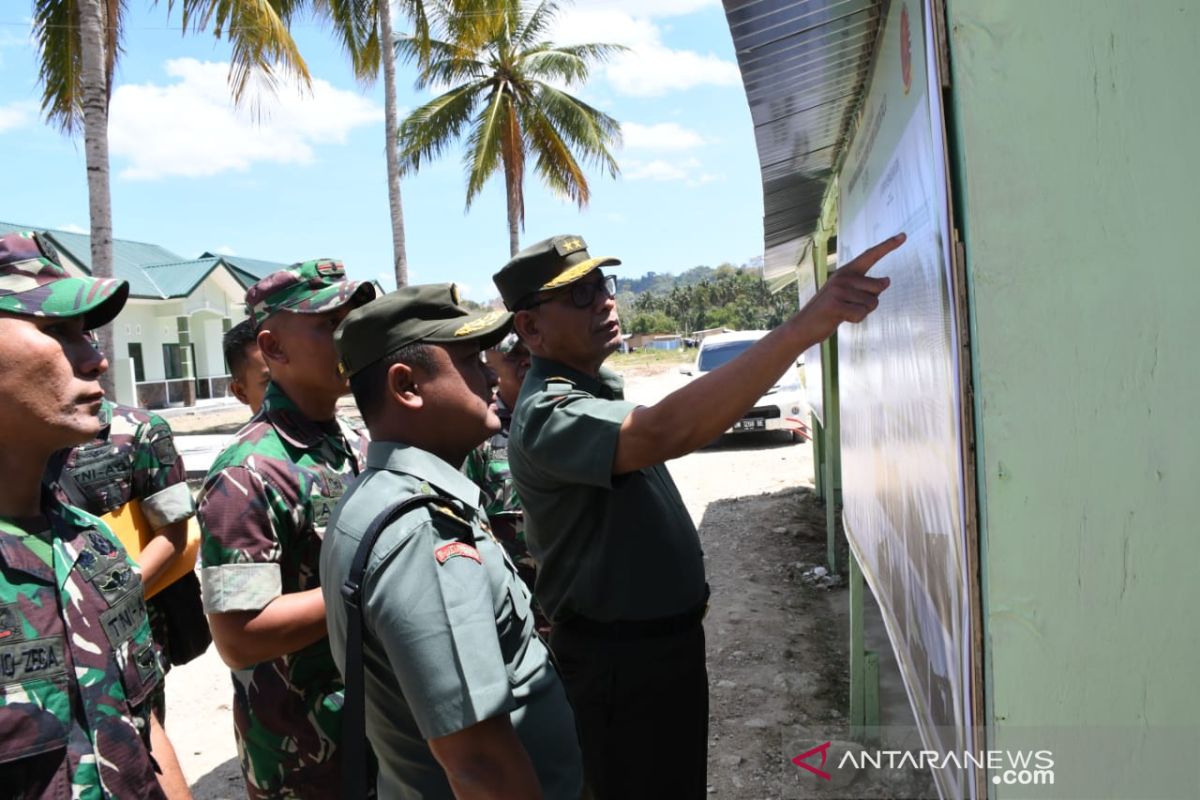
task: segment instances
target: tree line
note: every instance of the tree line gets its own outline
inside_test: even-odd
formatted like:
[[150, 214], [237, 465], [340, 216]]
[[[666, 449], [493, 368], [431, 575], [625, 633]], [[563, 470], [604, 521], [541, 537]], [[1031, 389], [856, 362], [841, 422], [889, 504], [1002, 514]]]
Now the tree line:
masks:
[[793, 291], [770, 292], [760, 266], [745, 265], [740, 267], [725, 263], [717, 267], [697, 266], [678, 276], [649, 273], [637, 279], [618, 279], [618, 306], [622, 309], [623, 327], [627, 333], [675, 333], [688, 337], [697, 331], [721, 327], [733, 330], [772, 329], [796, 312], [797, 300]]

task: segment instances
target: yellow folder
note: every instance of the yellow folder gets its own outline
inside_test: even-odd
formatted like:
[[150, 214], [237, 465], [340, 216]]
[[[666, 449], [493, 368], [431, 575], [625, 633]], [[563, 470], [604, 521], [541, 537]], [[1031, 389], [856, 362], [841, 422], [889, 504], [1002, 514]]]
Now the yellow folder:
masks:
[[[100, 517], [115, 533], [135, 562], [139, 562], [142, 549], [155, 535], [142, 511], [138, 500], [132, 500], [124, 506]], [[197, 520], [195, 515], [188, 520], [187, 539], [184, 550], [154, 585], [153, 589], [146, 587], [145, 597], [149, 598], [193, 570], [198, 556], [201, 536]]]

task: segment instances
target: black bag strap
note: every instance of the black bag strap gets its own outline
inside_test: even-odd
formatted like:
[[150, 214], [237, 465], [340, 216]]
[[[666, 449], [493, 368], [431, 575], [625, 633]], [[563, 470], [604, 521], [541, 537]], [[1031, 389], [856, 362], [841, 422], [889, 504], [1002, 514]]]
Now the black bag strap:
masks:
[[382, 530], [404, 514], [416, 507], [436, 503], [448, 503], [447, 499], [435, 494], [413, 496], [389, 506], [379, 513], [366, 530], [355, 552], [348, 576], [341, 589], [347, 612], [347, 634], [345, 660], [345, 686], [343, 710], [342, 765], [343, 796], [348, 800], [357, 800], [368, 797], [368, 783], [369, 775], [365, 726], [365, 685], [362, 634], [363, 629], [362, 584], [367, 563], [375, 542]]

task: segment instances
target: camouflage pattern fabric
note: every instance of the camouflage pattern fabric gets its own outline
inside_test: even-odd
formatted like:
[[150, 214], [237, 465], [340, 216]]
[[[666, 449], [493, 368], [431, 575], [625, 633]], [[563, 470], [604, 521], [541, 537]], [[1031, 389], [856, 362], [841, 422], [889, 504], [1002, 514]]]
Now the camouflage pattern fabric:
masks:
[[[511, 410], [497, 397], [497, 412], [502, 424], [502, 430], [469, 453], [462, 472], [482, 490], [484, 498], [483, 505], [492, 531], [516, 566], [519, 577], [533, 595], [537, 572], [537, 562], [530, 553], [525, 539], [523, 510], [515, 489], [509, 468], [507, 455]], [[551, 625], [534, 599], [533, 605], [535, 628], [540, 635], [547, 636]]]
[[[210, 613], [260, 610], [278, 595], [319, 588], [319, 554], [325, 527], [348, 482], [358, 473], [365, 455], [366, 439], [341, 422], [319, 424], [305, 418], [277, 385], [269, 384], [262, 409], [216, 459], [205, 481], [198, 503], [202, 535], [201, 556], [205, 609]], [[339, 747], [344, 686], [325, 638], [301, 650], [233, 673], [235, 730], [242, 769], [250, 798], [338, 797], [341, 779]]]
[[57, 253], [47, 239], [31, 232], [0, 235], [0, 311], [36, 317], [72, 317], [85, 314], [85, 328], [91, 329], [111, 321], [121, 309], [129, 293], [128, 283], [124, 280], [71, 277], [60, 264]]
[[353, 299], [361, 293], [363, 302], [376, 296], [374, 286], [370, 283], [345, 280], [345, 270], [342, 262], [329, 259], [316, 259], [295, 264], [288, 268], [272, 273], [251, 286], [246, 293], [247, 310], [257, 326], [273, 313], [282, 310], [298, 313], [320, 313], [337, 308]]
[[162, 680], [151, 642], [139, 572], [114, 535], [100, 520], [78, 509], [53, 503], [48, 494], [43, 503], [45, 519], [18, 521], [0, 520], [0, 792], [6, 797], [102, 799], [163, 798], [149, 753], [149, 711], [147, 699]]
[[[132, 500], [141, 500], [143, 511], [155, 529], [194, 517], [195, 507], [186, 480], [185, 466], [176, 451], [172, 432], [165, 420], [150, 411], [112, 403], [105, 398], [100, 411], [101, 429], [96, 439], [86, 444], [58, 452], [50, 460], [44, 479], [61, 502], [75, 505], [99, 517], [122, 507]], [[170, 670], [168, 630], [162, 596], [156, 596], [146, 602], [154, 643], [164, 673]], [[153, 711], [160, 720], [165, 719], [165, 680], [152, 698]]]

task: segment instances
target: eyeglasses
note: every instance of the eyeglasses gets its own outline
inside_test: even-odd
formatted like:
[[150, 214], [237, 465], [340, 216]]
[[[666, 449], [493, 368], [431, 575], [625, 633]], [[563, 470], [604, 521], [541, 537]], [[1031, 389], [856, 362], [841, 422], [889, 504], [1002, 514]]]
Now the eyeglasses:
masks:
[[561, 296], [569, 296], [574, 307], [578, 309], [585, 309], [591, 307], [595, 301], [598, 292], [603, 292], [606, 298], [615, 297], [616, 291], [616, 281], [615, 276], [609, 275], [598, 281], [582, 281], [571, 284], [560, 292], [556, 292], [533, 302], [523, 305], [523, 309], [528, 310], [552, 301]]

